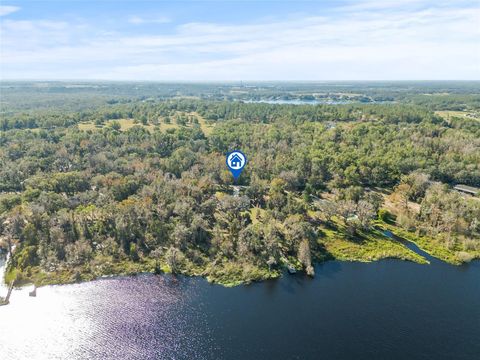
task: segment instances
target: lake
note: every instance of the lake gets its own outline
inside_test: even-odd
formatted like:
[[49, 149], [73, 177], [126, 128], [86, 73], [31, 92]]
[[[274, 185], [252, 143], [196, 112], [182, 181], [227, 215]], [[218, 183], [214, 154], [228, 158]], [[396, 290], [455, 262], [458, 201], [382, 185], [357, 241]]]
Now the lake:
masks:
[[304, 99], [273, 99], [251, 100], [245, 100], [242, 102], [249, 103], [259, 103], [287, 105], [311, 105], [326, 104], [331, 105], [348, 104], [354, 102], [350, 100], [337, 100], [331, 99], [325, 98], [327, 99], [302, 100]]
[[332, 261], [317, 265], [314, 280], [302, 275], [285, 275], [278, 280], [231, 288], [212, 285], [203, 279], [165, 275], [144, 275], [103, 279], [87, 283], [39, 288], [36, 299], [28, 296], [29, 288], [13, 291], [10, 305], [0, 307], [0, 359], [25, 359], [255, 359], [480, 359], [480, 262], [455, 267], [433, 259], [431, 266], [393, 260], [385, 260], [368, 264]]

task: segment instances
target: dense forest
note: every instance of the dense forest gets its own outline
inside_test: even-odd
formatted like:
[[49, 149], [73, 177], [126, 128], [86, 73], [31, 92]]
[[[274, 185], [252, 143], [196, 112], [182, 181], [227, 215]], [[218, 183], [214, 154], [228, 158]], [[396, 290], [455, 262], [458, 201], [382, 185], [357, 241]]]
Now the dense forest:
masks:
[[[0, 247], [12, 254], [6, 280], [31, 281], [40, 284], [86, 280], [109, 274], [166, 271], [207, 276], [210, 280], [228, 285], [279, 276], [285, 268], [295, 268], [314, 275], [313, 262], [331, 259], [369, 261], [390, 256], [423, 263], [427, 260], [385, 235], [386, 230], [414, 242], [433, 255], [454, 264], [480, 257], [480, 198], [453, 191], [454, 184], [480, 187], [480, 83], [429, 84], [356, 84], [347, 91], [310, 85], [274, 84], [246, 88], [235, 85], [101, 84], [75, 86], [14, 83], [3, 85], [0, 130]], [[225, 165], [225, 153], [240, 148], [250, 160], [236, 185]], [[345, 103], [301, 105], [244, 102], [256, 99], [308, 97], [349, 100]]]

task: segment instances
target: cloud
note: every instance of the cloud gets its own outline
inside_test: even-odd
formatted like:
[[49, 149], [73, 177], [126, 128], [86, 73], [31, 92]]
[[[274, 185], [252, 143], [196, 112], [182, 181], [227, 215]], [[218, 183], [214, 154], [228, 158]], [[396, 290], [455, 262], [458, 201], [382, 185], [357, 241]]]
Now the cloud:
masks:
[[340, 8], [344, 10], [359, 11], [386, 10], [397, 11], [404, 9], [416, 10], [431, 7], [450, 7], [459, 8], [477, 4], [475, 0], [456, 0], [453, 6], [451, 0], [346, 0]]
[[[478, 22], [480, 11], [479, 5], [454, 8], [447, 6], [432, 6], [419, 0], [411, 0], [407, 2], [424, 5], [413, 10], [344, 11], [339, 6], [333, 14], [305, 15], [287, 19], [275, 18], [233, 24], [212, 22], [192, 22], [169, 28], [167, 33], [150, 27], [140, 33], [126, 30], [114, 31], [80, 23], [11, 20], [2, 22], [0, 29], [3, 35], [0, 78], [80, 79], [177, 80], [310, 80], [415, 79], [480, 79], [480, 29]], [[138, 17], [130, 27], [151, 21]], [[362, 3], [372, 6], [379, 2], [369, 0]], [[399, 1], [386, 2], [399, 5]]]
[[147, 24], [162, 24], [171, 22], [171, 19], [167, 17], [163, 16], [152, 18], [148, 18], [137, 16], [132, 16], [128, 19], [128, 23], [136, 25]]
[[21, 9], [20, 8], [20, 7], [15, 6], [1, 5], [0, 6], [0, 16], [5, 16], [15, 12]]

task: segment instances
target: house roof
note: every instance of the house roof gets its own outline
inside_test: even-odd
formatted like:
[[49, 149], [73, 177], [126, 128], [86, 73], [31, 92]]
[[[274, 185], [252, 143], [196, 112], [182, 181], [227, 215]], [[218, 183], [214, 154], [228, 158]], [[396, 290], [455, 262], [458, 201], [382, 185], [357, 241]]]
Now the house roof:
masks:
[[466, 185], [457, 185], [453, 187], [455, 188], [454, 189], [461, 191], [470, 193], [475, 194], [476, 194], [480, 193], [480, 189], [478, 188]]

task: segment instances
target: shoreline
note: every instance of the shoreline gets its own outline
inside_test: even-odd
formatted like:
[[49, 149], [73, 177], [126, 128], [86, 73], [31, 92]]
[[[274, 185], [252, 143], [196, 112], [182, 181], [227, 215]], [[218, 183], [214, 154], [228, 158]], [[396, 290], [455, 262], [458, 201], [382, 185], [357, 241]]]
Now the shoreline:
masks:
[[[400, 260], [425, 265], [431, 264], [428, 257], [454, 266], [458, 266], [480, 259], [480, 252], [471, 252], [469, 261], [463, 261], [457, 257], [459, 252], [445, 248], [435, 244], [432, 239], [422, 237], [382, 221], [377, 221], [373, 230], [368, 234], [358, 235], [369, 241], [363, 244], [344, 238], [338, 237], [338, 233], [329, 233], [324, 229], [325, 235], [317, 239], [318, 246], [324, 247], [325, 252], [317, 252], [312, 254], [314, 266], [329, 261], [368, 263], [383, 260]], [[90, 262], [75, 268], [64, 268], [54, 272], [45, 272], [38, 267], [33, 267], [28, 270], [28, 274], [20, 272], [16, 268], [8, 269], [9, 253], [3, 257], [4, 263], [0, 270], [0, 288], [4, 293], [14, 279], [16, 288], [21, 288], [33, 285], [39, 287], [50, 285], [63, 285], [93, 281], [104, 278], [123, 276], [135, 276], [141, 274], [169, 274], [173, 273], [165, 261], [146, 257], [142, 258], [138, 261], [127, 259], [117, 260], [106, 257], [97, 257]], [[184, 262], [182, 266], [175, 274], [192, 277], [203, 277], [210, 283], [228, 287], [232, 287], [279, 278], [288, 273], [288, 266], [292, 266], [300, 273], [305, 273], [301, 265], [287, 259], [279, 264], [277, 268], [271, 270], [238, 261], [228, 261], [218, 264], [206, 260], [202, 265], [196, 265], [188, 261]], [[390, 231], [398, 240], [393, 239], [384, 234], [379, 238], [378, 233], [384, 231]], [[402, 242], [410, 243], [416, 246], [421, 252], [410, 248]]]
[[[65, 281], [48, 281], [37, 284], [31, 281], [23, 281], [15, 285], [15, 289], [24, 289], [31, 286], [36, 286], [37, 289], [47, 286], [57, 286], [79, 284], [89, 282], [122, 277], [132, 277], [144, 275], [167, 275], [189, 277], [194, 278], [202, 278], [212, 285], [218, 285], [224, 287], [232, 287], [251, 284], [271, 280], [277, 280], [285, 276], [298, 276], [309, 277], [303, 270], [294, 274], [290, 274], [286, 268], [283, 268], [278, 271], [273, 272], [268, 277], [253, 279], [246, 279], [242, 281], [217, 281], [211, 278], [207, 275], [183, 272], [173, 273], [170, 271], [157, 271], [141, 270], [134, 272], [124, 272], [100, 274], [96, 276], [90, 276], [79, 280]], [[429, 263], [421, 263], [413, 261], [409, 259], [404, 259], [393, 257], [388, 257], [372, 260], [352, 260], [335, 258], [327, 258], [322, 261], [316, 261], [313, 263], [314, 267], [329, 262], [341, 262], [368, 264], [379, 261], [391, 260], [396, 261], [415, 263], [419, 265], [432, 265]], [[480, 262], [480, 258], [475, 258], [467, 263], [454, 264], [438, 259], [440, 263], [444, 263], [454, 267], [460, 266], [475, 262]], [[6, 288], [5, 284], [3, 277], [1, 287]]]

